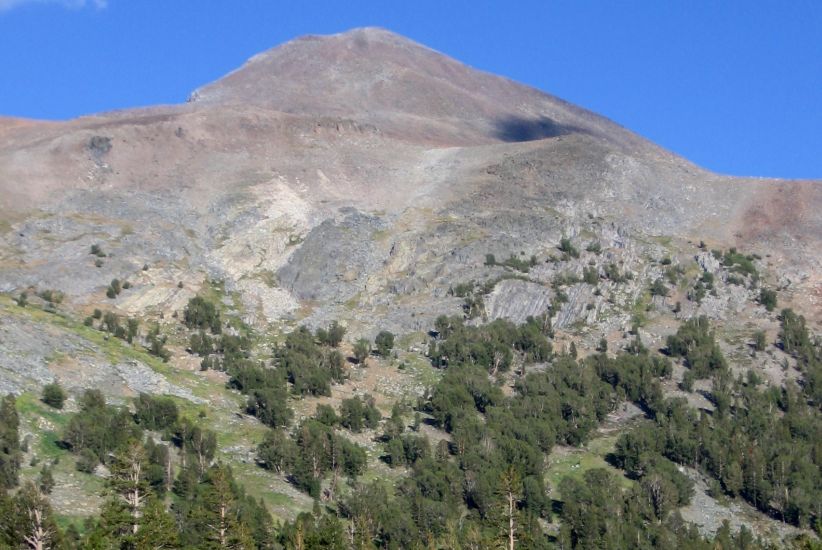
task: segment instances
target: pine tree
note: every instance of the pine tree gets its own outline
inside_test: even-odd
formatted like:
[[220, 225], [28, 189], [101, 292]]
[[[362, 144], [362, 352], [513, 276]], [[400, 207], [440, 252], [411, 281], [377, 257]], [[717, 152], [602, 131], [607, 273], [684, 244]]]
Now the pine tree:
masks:
[[217, 445], [216, 436], [215, 432], [207, 429], [203, 429], [198, 426], [195, 426], [191, 429], [189, 437], [184, 441], [185, 450], [195, 455], [197, 459], [197, 463], [201, 477], [204, 475], [214, 457]]
[[136, 534], [139, 528], [141, 513], [148, 495], [149, 485], [147, 478], [147, 459], [146, 452], [142, 444], [137, 441], [131, 441], [121, 452], [117, 453], [111, 466], [111, 475], [109, 482], [114, 491], [124, 499], [132, 518], [131, 527], [132, 534]]
[[120, 498], [115, 497], [108, 499], [103, 503], [98, 520], [91, 529], [87, 529], [83, 544], [83, 548], [106, 550], [126, 546], [133, 542], [133, 517], [126, 503]]
[[16, 408], [16, 401], [14, 396], [10, 394], [3, 398], [0, 404], [0, 490], [13, 488], [18, 484], [21, 455], [19, 436], [19, 418]]
[[505, 549], [515, 550], [520, 519], [520, 513], [517, 506], [522, 496], [522, 481], [519, 473], [513, 466], [509, 466], [501, 473], [497, 494], [498, 503], [497, 516], [500, 521], [501, 537], [505, 542]]
[[140, 521], [140, 525], [134, 540], [136, 550], [154, 550], [174, 548], [180, 548], [179, 534], [173, 517], [166, 510], [162, 502], [155, 498], [150, 498], [146, 503]]
[[19, 529], [20, 542], [32, 550], [44, 550], [59, 547], [61, 542], [61, 533], [56, 523], [48, 500], [33, 483], [27, 482], [14, 497], [15, 522]]
[[255, 545], [250, 532], [249, 526], [241, 519], [233, 477], [229, 468], [222, 464], [217, 464], [209, 469], [206, 488], [202, 498], [205, 523], [209, 530], [207, 537], [217, 548], [246, 549], [253, 549]]

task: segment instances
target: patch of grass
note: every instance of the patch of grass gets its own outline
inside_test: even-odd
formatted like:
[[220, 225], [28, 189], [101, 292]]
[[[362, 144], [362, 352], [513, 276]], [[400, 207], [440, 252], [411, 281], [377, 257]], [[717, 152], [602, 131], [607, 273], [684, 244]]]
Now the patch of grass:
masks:
[[61, 439], [61, 435], [54, 431], [45, 431], [41, 433], [38, 448], [38, 457], [42, 459], [45, 458], [53, 459], [58, 457], [62, 457], [69, 452], [62, 448], [57, 444]]
[[21, 416], [29, 418], [41, 417], [56, 426], [61, 427], [67, 423], [68, 419], [66, 414], [56, 409], [51, 408], [40, 401], [39, 397], [30, 392], [26, 392], [17, 397], [16, 404], [18, 412]]
[[358, 308], [360, 303], [361, 297], [361, 293], [359, 292], [344, 302], [344, 306], [349, 309], [354, 309]]
[[567, 477], [571, 477], [578, 480], [582, 480], [584, 473], [589, 470], [599, 468], [604, 468], [613, 472], [618, 478], [622, 487], [629, 488], [635, 482], [625, 477], [622, 471], [610, 465], [605, 459], [607, 455], [613, 451], [618, 436], [606, 436], [593, 439], [584, 446], [578, 449], [561, 448], [551, 453], [548, 458], [548, 466], [546, 470], [546, 478], [555, 494], [559, 495], [558, 488], [561, 480]]
[[408, 348], [410, 346], [417, 345], [428, 340], [428, 335], [421, 331], [405, 333], [397, 336], [395, 347], [402, 349]]
[[669, 250], [670, 250], [672, 245], [673, 239], [669, 236], [656, 236], [652, 238], [655, 242]]
[[442, 376], [443, 371], [432, 367], [429, 361], [422, 355], [415, 353], [400, 353], [398, 364], [403, 365], [402, 372], [406, 375], [410, 376], [416, 382], [426, 387], [432, 387], [436, 385]]
[[257, 500], [262, 500], [273, 517], [276, 524], [288, 519], [292, 519], [300, 513], [311, 510], [310, 498], [306, 497], [307, 501], [304, 507], [288, 494], [277, 490], [278, 485], [287, 483], [271, 473], [264, 470], [253, 464], [243, 463], [232, 463], [231, 467], [235, 478], [243, 487], [248, 495]]
[[216, 307], [221, 308], [223, 305], [222, 299], [226, 294], [224, 281], [220, 280], [209, 280], [204, 282], [204, 283], [199, 290], [198, 295], [210, 302], [214, 303]]

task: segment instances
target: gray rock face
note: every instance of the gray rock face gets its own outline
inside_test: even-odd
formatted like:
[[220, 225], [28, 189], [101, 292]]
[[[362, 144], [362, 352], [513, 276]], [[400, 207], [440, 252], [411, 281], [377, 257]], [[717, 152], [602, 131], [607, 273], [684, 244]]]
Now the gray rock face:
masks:
[[714, 257], [712, 253], [708, 252], [702, 252], [696, 255], [696, 260], [698, 264], [702, 270], [710, 273], [714, 274], [718, 272], [721, 266], [720, 261]]
[[525, 281], [511, 279], [503, 281], [497, 284], [492, 292], [485, 300], [486, 312], [490, 320], [501, 318], [506, 319], [518, 324], [523, 323], [528, 316], [537, 316], [543, 314], [549, 309], [551, 302], [551, 294], [550, 290], [540, 285]]
[[289, 262], [278, 271], [280, 285], [290, 291], [301, 300], [329, 302], [334, 301], [343, 302], [364, 288], [367, 277], [381, 264], [374, 243], [374, 233], [384, 227], [378, 218], [355, 211], [350, 211], [341, 222], [327, 220], [311, 230], [298, 250], [290, 257]]
[[0, 393], [4, 394], [8, 393], [19, 394], [27, 390], [35, 389], [54, 380], [55, 376], [48, 368], [49, 359], [61, 354], [69, 354], [79, 357], [88, 357], [96, 351], [81, 339], [52, 328], [18, 320], [0, 315]]

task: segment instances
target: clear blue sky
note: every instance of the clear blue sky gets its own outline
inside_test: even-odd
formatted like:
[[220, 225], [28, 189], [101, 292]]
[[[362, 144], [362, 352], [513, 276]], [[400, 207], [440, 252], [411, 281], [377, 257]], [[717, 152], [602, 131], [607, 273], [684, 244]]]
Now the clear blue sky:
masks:
[[719, 172], [739, 175], [822, 178], [822, 0], [760, 1], [582, 1], [391, 1], [95, 0], [0, 0], [0, 115], [58, 119], [119, 108], [184, 101], [190, 91], [241, 65], [249, 56], [300, 35], [333, 33], [360, 26], [383, 26], [479, 68], [524, 82], [604, 115], [700, 165]]

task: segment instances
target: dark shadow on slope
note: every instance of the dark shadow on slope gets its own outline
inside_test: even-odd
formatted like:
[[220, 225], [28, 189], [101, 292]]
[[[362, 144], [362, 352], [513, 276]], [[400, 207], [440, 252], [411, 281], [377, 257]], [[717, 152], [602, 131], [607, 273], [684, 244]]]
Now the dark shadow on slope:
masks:
[[525, 142], [557, 137], [574, 133], [589, 133], [584, 129], [570, 125], [564, 125], [556, 122], [547, 117], [527, 118], [512, 116], [498, 120], [495, 124], [494, 137], [506, 142]]

